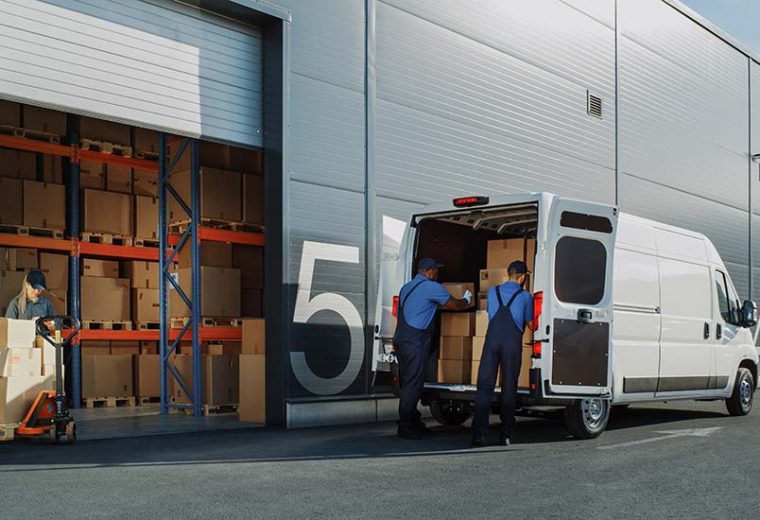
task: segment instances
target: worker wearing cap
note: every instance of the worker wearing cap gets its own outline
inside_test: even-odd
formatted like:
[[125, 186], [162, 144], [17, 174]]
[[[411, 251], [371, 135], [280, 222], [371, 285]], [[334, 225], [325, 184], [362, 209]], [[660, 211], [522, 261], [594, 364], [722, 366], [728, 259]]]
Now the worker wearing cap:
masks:
[[46, 282], [44, 274], [39, 270], [34, 269], [28, 272], [23, 281], [20, 293], [9, 302], [5, 318], [15, 319], [33, 319], [46, 316], [51, 316], [55, 314], [54, 307], [50, 299], [40, 293], [46, 290]]
[[438, 270], [444, 265], [431, 258], [424, 258], [418, 262], [418, 274], [401, 288], [397, 313], [397, 325], [393, 340], [395, 350], [399, 365], [400, 387], [398, 436], [403, 438], [417, 440], [428, 430], [420, 419], [421, 415], [417, 409], [417, 404], [421, 396], [427, 366], [431, 351], [435, 316], [439, 308], [461, 310], [471, 306], [472, 294], [467, 290], [462, 299], [453, 298], [443, 286], [437, 282]]
[[533, 330], [533, 299], [530, 293], [523, 289], [528, 273], [527, 265], [521, 261], [513, 261], [508, 268], [509, 280], [503, 284], [490, 289], [487, 298], [487, 307], [489, 321], [478, 373], [475, 401], [475, 413], [472, 424], [473, 435], [472, 446], [483, 446], [489, 426], [490, 409], [498, 372], [501, 367], [501, 403], [500, 416], [501, 420], [499, 445], [509, 445], [511, 436], [516, 426], [515, 414], [517, 398], [517, 388], [522, 360], [522, 338], [525, 325]]

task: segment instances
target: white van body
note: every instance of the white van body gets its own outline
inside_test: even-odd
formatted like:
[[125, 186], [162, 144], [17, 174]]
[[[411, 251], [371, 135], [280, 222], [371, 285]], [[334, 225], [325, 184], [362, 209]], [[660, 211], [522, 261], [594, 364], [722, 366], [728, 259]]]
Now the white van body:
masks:
[[[386, 301], [379, 302], [376, 335], [376, 370], [384, 370], [393, 356], [388, 340], [396, 324], [389, 317], [388, 294], [397, 294], [401, 286], [413, 276], [413, 267], [420, 257], [451, 253], [456, 247], [443, 248], [448, 236], [462, 237], [463, 226], [486, 236], [528, 236], [537, 239], [533, 291], [544, 299], [534, 341], [538, 344], [531, 364], [531, 387], [518, 389], [524, 411], [549, 405], [574, 406], [585, 416], [609, 412], [609, 405], [690, 399], [740, 399], [742, 390], [750, 406], [757, 383], [758, 349], [748, 321], [744, 320], [742, 305], [725, 266], [712, 242], [701, 234], [619, 212], [616, 207], [561, 198], [552, 194], [535, 193], [492, 197], [483, 205], [459, 208], [450, 203], [431, 205], [413, 216], [401, 243], [396, 266], [386, 265], [381, 284], [393, 284], [392, 290], [380, 290]], [[471, 398], [476, 386], [428, 383], [426, 400]], [[751, 372], [751, 381], [742, 376], [741, 389], [736, 375]], [[469, 247], [459, 253], [465, 257], [478, 248]], [[485, 265], [467, 266], [468, 273]], [[461, 419], [468, 411], [458, 406]]]

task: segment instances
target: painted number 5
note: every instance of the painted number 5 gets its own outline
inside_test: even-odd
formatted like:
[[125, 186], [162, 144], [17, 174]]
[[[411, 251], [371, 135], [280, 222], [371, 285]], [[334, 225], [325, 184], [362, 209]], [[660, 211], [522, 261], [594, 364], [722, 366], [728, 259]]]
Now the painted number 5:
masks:
[[311, 294], [315, 262], [319, 260], [357, 264], [359, 260], [359, 247], [304, 241], [299, 276], [299, 282], [294, 312], [294, 323], [306, 324], [313, 315], [320, 311], [330, 311], [338, 314], [349, 329], [351, 341], [350, 356], [342, 373], [332, 378], [323, 378], [314, 373], [308, 364], [304, 352], [290, 352], [290, 358], [293, 371], [300, 384], [311, 393], [318, 395], [332, 395], [342, 392], [353, 383], [360, 371], [364, 356], [364, 343], [362, 318], [353, 303], [344, 296], [334, 293], [322, 293], [312, 298]]

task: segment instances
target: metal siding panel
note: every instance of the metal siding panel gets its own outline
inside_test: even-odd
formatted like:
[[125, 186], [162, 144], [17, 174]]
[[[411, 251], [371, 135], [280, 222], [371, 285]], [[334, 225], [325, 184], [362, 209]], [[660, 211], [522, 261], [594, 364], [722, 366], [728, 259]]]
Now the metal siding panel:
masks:
[[621, 26], [619, 106], [620, 110], [621, 171], [632, 175], [743, 209], [748, 209], [748, 198], [743, 190], [715, 190], [716, 183], [727, 186], [746, 186], [746, 153], [748, 129], [747, 102], [747, 63], [746, 58], [675, 10], [658, 0], [635, 1], [622, 0], [619, 16]]
[[261, 95], [262, 39], [259, 30], [220, 18], [179, 3], [163, 0], [76, 2], [69, 0], [34, 1], [0, 0], [0, 47], [2, 76], [0, 91], [3, 96], [39, 105], [192, 136], [199, 136], [257, 146], [261, 145]]
[[739, 275], [748, 267], [749, 249], [748, 239], [749, 233], [749, 222], [748, 213], [713, 201], [647, 181], [624, 173], [621, 177], [621, 197], [620, 206], [622, 211], [702, 233], [710, 239], [719, 251], [722, 258], [732, 272]]
[[290, 113], [291, 145], [290, 159], [291, 179], [321, 184], [361, 192], [365, 190], [365, 176], [364, 97], [359, 93], [296, 74], [291, 74], [291, 109]]
[[[751, 141], [750, 154], [760, 154], [760, 64], [750, 61], [751, 109]], [[760, 159], [757, 163], [753, 163], [751, 177], [752, 203], [753, 213], [760, 216]], [[760, 257], [754, 256], [756, 262], [760, 265]], [[760, 286], [760, 278], [755, 278], [759, 284]], [[755, 225], [753, 222], [753, 230], [755, 230]], [[756, 235], [759, 239], [760, 235]]]

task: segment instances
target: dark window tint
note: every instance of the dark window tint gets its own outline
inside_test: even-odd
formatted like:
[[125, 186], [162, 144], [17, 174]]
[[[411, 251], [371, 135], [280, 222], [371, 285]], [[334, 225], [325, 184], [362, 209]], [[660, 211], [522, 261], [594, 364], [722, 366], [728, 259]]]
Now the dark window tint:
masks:
[[718, 306], [721, 315], [725, 321], [730, 322], [731, 320], [731, 312], [728, 303], [728, 299], [725, 284], [725, 279], [723, 273], [719, 272], [716, 272], [716, 286]]
[[561, 214], [560, 223], [562, 227], [578, 229], [606, 233], [612, 233], [612, 225], [609, 219], [598, 216], [565, 211]]
[[739, 325], [741, 314], [741, 304], [738, 296], [733, 287], [729, 282], [725, 273], [716, 270], [716, 282], [718, 297], [718, 302], [720, 313], [724, 320], [728, 323]]
[[555, 292], [558, 299], [564, 302], [592, 305], [598, 304], [604, 298], [606, 273], [606, 249], [600, 241], [571, 237], [563, 237], [558, 242], [556, 247], [555, 268]]

